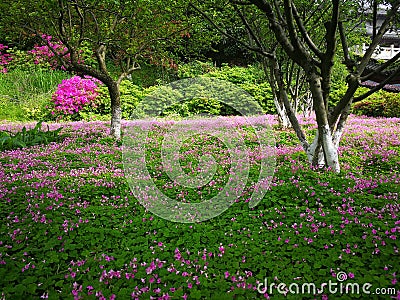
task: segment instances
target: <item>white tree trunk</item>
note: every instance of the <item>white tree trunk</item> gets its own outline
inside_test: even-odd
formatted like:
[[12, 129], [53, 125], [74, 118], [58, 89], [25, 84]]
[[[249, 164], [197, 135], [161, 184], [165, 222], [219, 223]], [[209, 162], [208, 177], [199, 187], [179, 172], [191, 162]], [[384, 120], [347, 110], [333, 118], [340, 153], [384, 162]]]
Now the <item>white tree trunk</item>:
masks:
[[323, 148], [327, 165], [327, 166], [332, 168], [332, 170], [336, 172], [340, 172], [340, 167], [338, 155], [338, 148], [336, 147], [335, 146], [329, 125], [325, 125], [322, 129], [323, 132], [322, 139]]
[[309, 163], [312, 164], [316, 149], [320, 149], [318, 155], [318, 166], [322, 167], [326, 165], [332, 168], [332, 170], [336, 172], [340, 172], [340, 167], [338, 155], [338, 149], [340, 138], [343, 131], [335, 132], [334, 136], [332, 137], [329, 126], [325, 126], [323, 130], [322, 143], [322, 148], [318, 146], [319, 133], [317, 132], [313, 142], [309, 147], [306, 152], [308, 159]]
[[[314, 139], [312, 143], [309, 147], [306, 152], [310, 165], [312, 165], [313, 161], [313, 158], [318, 145], [319, 134], [318, 131], [317, 132]], [[325, 164], [324, 156], [323, 153], [322, 148], [321, 150], [318, 154], [318, 165], [319, 167], [323, 167]]]
[[112, 108], [112, 112], [111, 125], [110, 132], [112, 136], [119, 140], [121, 137], [121, 115], [122, 115], [120, 106], [116, 106]]
[[274, 102], [278, 115], [280, 125], [284, 128], [286, 128], [290, 127], [290, 121], [287, 115], [286, 109], [285, 108], [283, 104], [281, 107], [281, 105], [276, 97], [274, 97]]

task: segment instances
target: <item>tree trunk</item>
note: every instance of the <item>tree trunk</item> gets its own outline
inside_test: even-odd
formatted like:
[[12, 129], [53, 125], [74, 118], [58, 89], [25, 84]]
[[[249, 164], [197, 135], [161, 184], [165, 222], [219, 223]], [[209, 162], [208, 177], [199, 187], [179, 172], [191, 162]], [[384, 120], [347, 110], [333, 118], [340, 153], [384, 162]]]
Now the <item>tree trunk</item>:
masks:
[[313, 165], [318, 164], [320, 167], [321, 157], [320, 150], [321, 148], [324, 158], [324, 165], [331, 168], [336, 172], [340, 172], [340, 168], [337, 148], [333, 140], [333, 136], [329, 125], [327, 108], [326, 110], [324, 95], [321, 84], [321, 77], [314, 73], [311, 73], [309, 77], [309, 81], [311, 92], [313, 96], [314, 110], [316, 115], [316, 119], [318, 126], [318, 133], [315, 140], [313, 144], [317, 141], [315, 149], [309, 149], [310, 155], [313, 151]]
[[121, 139], [121, 120], [122, 114], [120, 98], [119, 84], [117, 82], [113, 82], [106, 86], [108, 87], [108, 88], [111, 101], [111, 119], [110, 134], [115, 138], [119, 140]]
[[278, 100], [276, 95], [274, 93], [274, 101], [275, 107], [277, 111], [279, 124], [282, 128], [289, 128], [290, 126], [290, 122], [284, 105]]

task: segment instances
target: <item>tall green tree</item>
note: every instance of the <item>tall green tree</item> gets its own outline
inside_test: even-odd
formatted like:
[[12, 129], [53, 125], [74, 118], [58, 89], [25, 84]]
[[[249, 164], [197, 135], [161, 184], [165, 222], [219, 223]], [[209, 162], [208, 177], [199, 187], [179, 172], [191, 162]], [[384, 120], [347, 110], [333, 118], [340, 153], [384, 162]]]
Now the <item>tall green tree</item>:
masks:
[[[186, 21], [184, 4], [181, 6], [179, 1], [165, 0], [116, 0], [110, 1], [76, 0], [18, 1], [6, 0], [0, 5], [8, 10], [3, 10], [0, 26], [3, 31], [3, 35], [16, 38], [16, 34], [28, 36], [33, 34], [40, 38], [54, 53], [62, 66], [67, 70], [80, 74], [89, 75], [102, 81], [107, 87], [110, 95], [112, 115], [111, 124], [111, 134], [119, 140], [121, 134], [121, 108], [119, 87], [122, 80], [139, 68], [142, 61], [160, 62], [172, 56], [168, 50], [174, 47], [174, 43], [178, 43], [186, 33], [189, 25]], [[60, 40], [69, 51], [60, 55], [52, 48], [50, 43], [43, 34], [52, 36], [53, 40]], [[95, 64], [88, 64], [81, 60], [81, 54], [84, 49], [89, 49], [95, 57]], [[117, 77], [109, 69], [108, 59], [113, 60], [118, 70]]]
[[[289, 120], [304, 150], [307, 154], [310, 164], [317, 166], [328, 166], [338, 173], [340, 169], [338, 147], [351, 107], [356, 92], [363, 81], [367, 80], [376, 73], [390, 68], [400, 57], [400, 53], [377, 68], [368, 72], [367, 67], [371, 60], [373, 54], [386, 32], [391, 29], [399, 14], [400, 0], [384, 1], [379, 1], [378, 5], [384, 3], [387, 11], [385, 19], [371, 39], [366, 52], [359, 56], [354, 56], [351, 50], [353, 46], [348, 38], [351, 32], [363, 25], [366, 18], [376, 19], [377, 9], [373, 9], [374, 3], [367, 1], [358, 2], [334, 0], [303, 1], [299, 0], [228, 0], [218, 6], [223, 6], [229, 11], [234, 10], [248, 30], [248, 41], [229, 35], [224, 25], [207, 12], [207, 4], [211, 6], [216, 5], [213, 0], [194, 2], [193, 7], [224, 34], [244, 44], [248, 49], [256, 52], [261, 57], [269, 62], [273, 76]], [[289, 69], [282, 69], [277, 54], [276, 49], [284, 53], [288, 59], [301, 69], [311, 94], [318, 127], [312, 143], [309, 143], [288, 96], [289, 92], [288, 82], [283, 79]], [[346, 93], [335, 106], [330, 107], [331, 85], [334, 67], [338, 61], [345, 65], [348, 73]], [[380, 89], [395, 76], [400, 73], [400, 67], [396, 67], [388, 78], [376, 87], [363, 95], [357, 96], [358, 100], [366, 97]], [[318, 20], [311, 27], [310, 20]], [[264, 38], [268, 33], [268, 39]]]

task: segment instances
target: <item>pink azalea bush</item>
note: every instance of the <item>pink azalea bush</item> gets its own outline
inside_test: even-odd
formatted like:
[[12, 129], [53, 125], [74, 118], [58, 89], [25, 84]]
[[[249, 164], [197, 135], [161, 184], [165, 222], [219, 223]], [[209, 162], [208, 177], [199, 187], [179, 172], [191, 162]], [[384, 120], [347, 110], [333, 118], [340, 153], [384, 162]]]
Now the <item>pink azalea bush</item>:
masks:
[[82, 110], [84, 107], [91, 106], [95, 107], [96, 105], [94, 101], [98, 95], [98, 87], [101, 83], [100, 81], [92, 77], [88, 76], [81, 77], [79, 76], [73, 76], [72, 78], [64, 80], [59, 84], [57, 89], [52, 96], [52, 102], [54, 105], [54, 110], [50, 113], [54, 114], [59, 113], [66, 115], [70, 115], [75, 114]]
[[12, 61], [12, 58], [10, 54], [6, 52], [9, 47], [5, 45], [1, 44], [0, 45], [0, 73], [7, 73], [8, 71], [9, 70], [5, 67]]
[[[61, 65], [55, 54], [63, 58], [64, 61], [67, 65], [71, 63], [70, 54], [67, 47], [60, 41], [55, 39], [49, 35], [43, 34], [41, 37], [41, 43], [35, 44], [32, 50], [28, 51], [23, 51], [0, 44], [0, 73], [6, 73], [11, 70], [16, 69], [30, 70], [36, 66], [47, 69], [49, 68], [53, 70], [66, 70], [65, 66]], [[85, 56], [85, 60], [79, 56], [78, 63], [83, 63], [87, 59], [89, 64], [91, 59], [89, 54], [84, 55], [83, 51], [78, 51], [81, 56]]]
[[59, 62], [55, 56], [54, 52], [64, 57], [67, 63], [70, 62], [70, 54], [66, 52], [68, 52], [68, 48], [64, 46], [61, 41], [52, 41], [52, 36], [44, 34], [43, 33], [42, 38], [46, 41], [46, 45], [42, 45], [36, 44], [32, 50], [28, 51], [28, 53], [34, 56], [34, 65], [44, 65], [49, 64], [50, 68], [54, 70], [59, 69], [65, 70], [65, 66], [60, 66]]

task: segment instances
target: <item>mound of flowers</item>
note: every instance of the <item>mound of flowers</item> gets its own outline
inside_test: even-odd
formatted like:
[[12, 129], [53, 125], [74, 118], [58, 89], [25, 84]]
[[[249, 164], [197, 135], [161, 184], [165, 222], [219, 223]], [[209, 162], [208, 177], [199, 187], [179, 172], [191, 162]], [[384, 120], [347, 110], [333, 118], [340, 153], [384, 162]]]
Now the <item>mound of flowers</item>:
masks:
[[52, 101], [54, 105], [54, 108], [51, 113], [53, 114], [58, 114], [71, 115], [77, 113], [85, 107], [91, 105], [95, 107], [96, 105], [94, 101], [98, 95], [98, 88], [102, 83], [98, 80], [92, 77], [88, 76], [81, 77], [79, 76], [73, 76], [72, 78], [64, 80], [58, 86], [56, 92], [52, 96]]

